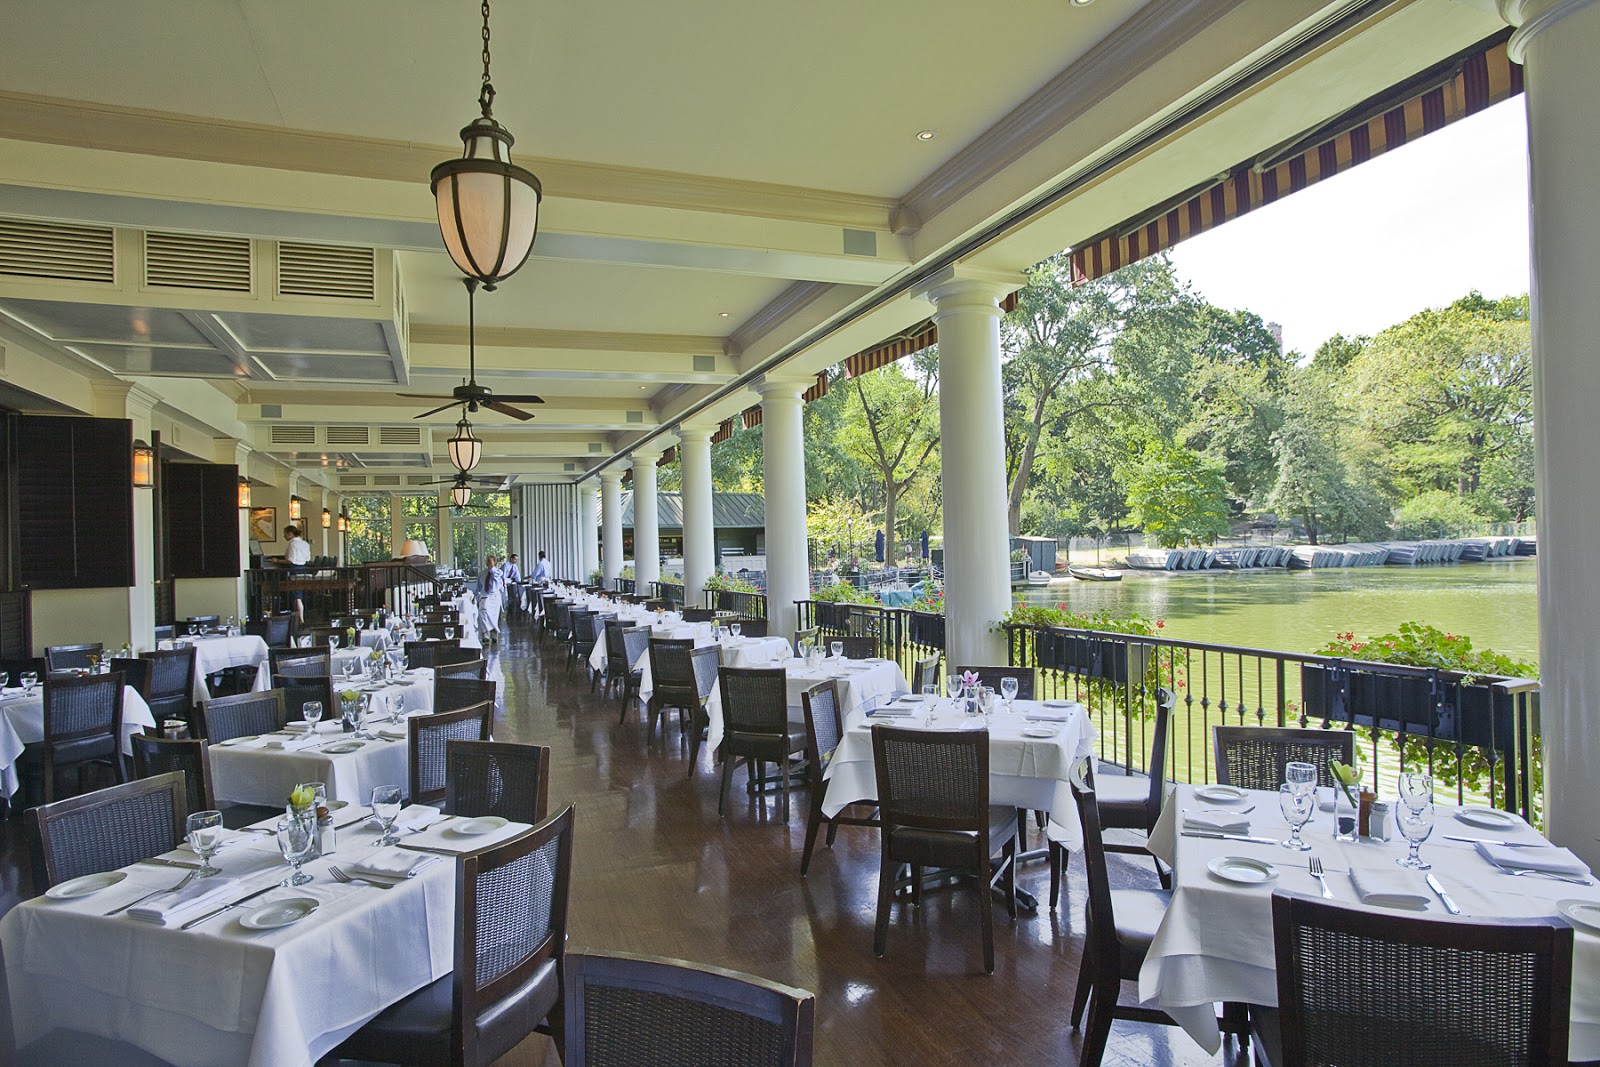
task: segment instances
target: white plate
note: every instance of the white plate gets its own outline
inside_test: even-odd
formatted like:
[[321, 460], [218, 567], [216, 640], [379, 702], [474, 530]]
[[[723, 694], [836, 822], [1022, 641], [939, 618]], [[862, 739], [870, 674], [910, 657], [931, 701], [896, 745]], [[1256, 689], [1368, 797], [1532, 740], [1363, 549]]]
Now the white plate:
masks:
[[1025, 728], [1022, 732], [1022, 736], [1030, 738], [1049, 738], [1057, 736], [1058, 730], [1046, 727], [1033, 726]]
[[888, 660], [880, 657], [872, 657], [864, 660], [863, 662], [870, 664], [881, 664], [889, 662]]
[[449, 828], [452, 833], [465, 836], [476, 836], [491, 833], [508, 825], [508, 820], [495, 816], [455, 820]]
[[45, 895], [54, 900], [73, 899], [90, 895], [121, 882], [127, 877], [126, 872], [112, 871], [86, 875], [60, 883], [45, 891]]
[[349, 805], [349, 801], [339, 800], [333, 800], [326, 803], [326, 807], [330, 813], [339, 811]]
[[1060, 700], [1047, 700], [1042, 702], [1043, 706], [1050, 708], [1061, 709], [1066, 709], [1072, 707], [1072, 702]]
[[1205, 800], [1215, 803], [1229, 803], [1241, 801], [1247, 797], [1247, 792], [1239, 788], [1223, 785], [1208, 785], [1195, 788], [1195, 795]]
[[1208, 868], [1213, 875], [1226, 881], [1242, 884], [1262, 884], [1275, 880], [1280, 872], [1271, 864], [1250, 857], [1236, 856], [1217, 856], [1208, 863]]
[[258, 740], [260, 735], [241, 735], [219, 742], [220, 746], [229, 747], [239, 745]]
[[239, 919], [240, 925], [249, 930], [271, 930], [290, 925], [314, 913], [320, 905], [314, 898], [298, 897], [266, 903], [249, 911]]
[[1505, 829], [1520, 825], [1522, 821], [1514, 815], [1497, 809], [1477, 806], [1459, 808], [1454, 815], [1459, 820], [1475, 826], [1493, 829]]
[[363, 747], [363, 743], [358, 741], [349, 741], [327, 746], [322, 749], [324, 753], [336, 755], [342, 754], [346, 754], [358, 751]]
[[1593, 900], [1567, 899], [1556, 902], [1557, 912], [1574, 924], [1579, 926], [1591, 933], [1600, 934], [1600, 903]]

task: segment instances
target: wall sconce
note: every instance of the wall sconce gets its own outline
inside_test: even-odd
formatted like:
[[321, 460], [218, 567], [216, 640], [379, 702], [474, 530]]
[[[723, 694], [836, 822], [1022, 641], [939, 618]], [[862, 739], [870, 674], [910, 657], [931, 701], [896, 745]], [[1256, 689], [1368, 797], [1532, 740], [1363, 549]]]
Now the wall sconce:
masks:
[[289, 519], [292, 521], [300, 521], [303, 517], [303, 503], [302, 499], [292, 494], [289, 501], [288, 509]]
[[245, 478], [241, 477], [238, 481], [238, 507], [241, 509], [247, 509], [251, 507], [252, 499], [252, 492], [250, 482]]
[[331, 513], [328, 508], [323, 508], [321, 515], [321, 525], [323, 529], [329, 529], [332, 524]]
[[338, 517], [338, 531], [341, 533], [347, 533], [350, 528], [350, 520], [347, 512], [342, 509]]
[[142, 439], [136, 439], [132, 446], [132, 486], [139, 488], [153, 488], [154, 476], [155, 449]]

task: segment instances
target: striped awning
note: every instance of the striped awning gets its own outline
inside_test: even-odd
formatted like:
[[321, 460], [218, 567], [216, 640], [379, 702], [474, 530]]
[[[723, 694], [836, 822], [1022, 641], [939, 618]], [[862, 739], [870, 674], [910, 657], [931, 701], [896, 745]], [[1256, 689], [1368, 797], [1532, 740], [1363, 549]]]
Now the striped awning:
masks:
[[[852, 378], [880, 368], [905, 357], [916, 354], [937, 343], [938, 335], [934, 321], [929, 318], [870, 348], [846, 358], [843, 362], [845, 378]], [[1014, 292], [1007, 295], [998, 305], [1003, 313], [1009, 313], [1017, 305], [1018, 293]], [[807, 395], [807, 402], [815, 398]], [[826, 395], [826, 389], [817, 396]]]
[[677, 446], [673, 446], [665, 449], [657, 463], [658, 467], [669, 465], [675, 461], [677, 457]]
[[1506, 51], [1508, 29], [1368, 100], [1305, 135], [1240, 164], [1222, 178], [1187, 191], [1085, 243], [1070, 256], [1074, 285], [1084, 284], [1361, 163], [1522, 92], [1522, 67], [1511, 62]]
[[741, 416], [743, 428], [747, 430], [751, 429], [762, 424], [763, 416], [761, 406], [757, 404], [745, 409]]
[[827, 370], [817, 373], [816, 383], [802, 394], [802, 403], [808, 403], [826, 396], [829, 390], [829, 378]]
[[727, 440], [732, 436], [735, 431], [734, 419], [730, 418], [722, 421], [717, 430], [710, 438], [711, 444], [717, 444]]

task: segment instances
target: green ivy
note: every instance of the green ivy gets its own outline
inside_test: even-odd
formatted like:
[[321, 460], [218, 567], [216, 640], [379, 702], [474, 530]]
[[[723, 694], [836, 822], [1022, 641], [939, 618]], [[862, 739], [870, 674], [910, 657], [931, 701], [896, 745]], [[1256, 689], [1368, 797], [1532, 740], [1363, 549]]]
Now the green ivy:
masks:
[[706, 581], [704, 588], [711, 591], [724, 591], [759, 594], [761, 590], [751, 582], [725, 574], [716, 574]]
[[862, 590], [847, 582], [842, 582], [822, 587], [813, 593], [811, 599], [818, 602], [839, 603], [851, 603], [867, 605], [880, 605], [880, 601], [866, 590]]
[[997, 629], [1013, 626], [1037, 628], [1066, 628], [1125, 634], [1137, 636], [1153, 636], [1166, 625], [1160, 620], [1151, 621], [1135, 613], [1120, 618], [1103, 609], [1090, 613], [1076, 613], [1067, 609], [1065, 605], [1052, 606], [1028, 603], [1019, 599], [997, 625]]

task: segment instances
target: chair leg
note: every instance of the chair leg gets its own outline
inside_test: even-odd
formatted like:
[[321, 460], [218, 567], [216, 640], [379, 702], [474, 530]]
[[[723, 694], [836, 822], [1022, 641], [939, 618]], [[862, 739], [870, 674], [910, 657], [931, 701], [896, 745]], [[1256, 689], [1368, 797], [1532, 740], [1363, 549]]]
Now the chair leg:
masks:
[[701, 732], [699, 716], [685, 711], [692, 729], [692, 734], [689, 740], [689, 758], [685, 777], [692, 777], [697, 769], [698, 753], [701, 747]]
[[1100, 1067], [1108, 1040], [1116, 1006], [1120, 982], [1114, 978], [1106, 982], [1096, 981], [1089, 1009], [1089, 1019], [1082, 1052], [1079, 1061], [1079, 1067]]
[[818, 824], [822, 818], [820, 810], [821, 804], [820, 798], [813, 798], [807, 818], [804, 849], [802, 854], [801, 871], [802, 878], [807, 875], [814, 848]]
[[1017, 852], [1017, 842], [1014, 838], [1005, 845], [1004, 861], [1006, 865], [1004, 887], [1010, 920], [1014, 925], [1017, 918], [1017, 895], [1016, 890]]
[[1080, 961], [1079, 971], [1070, 1018], [1070, 1023], [1073, 1030], [1079, 1029], [1085, 1009], [1089, 1002], [1092, 989], [1095, 970], [1094, 959], [1087, 945]]
[[[720, 785], [718, 813], [720, 819], [724, 814], [725, 806], [734, 766], [737, 760], [733, 758], [724, 759]], [[809, 857], [809, 841], [808, 843], [807, 858]], [[801, 873], [804, 874], [804, 862]]]
[[1055, 842], [1051, 842], [1049, 846], [1050, 877], [1049, 906], [1052, 911], [1058, 908], [1061, 888], [1065, 873], [1070, 864], [1070, 853]]
[[781, 818], [787, 825], [790, 815], [790, 775], [788, 759], [786, 758], [780, 762], [782, 776], [780, 785], [781, 795]]
[[983, 857], [979, 865], [979, 877], [978, 881], [981, 933], [985, 973], [992, 974], [995, 968], [994, 959], [993, 915], [992, 894], [990, 890], [991, 870], [987, 857]]
[[[874, 941], [874, 955], [881, 958], [885, 955], [889, 912], [892, 902], [894, 876], [896, 865], [890, 859], [886, 845], [881, 852], [880, 873]], [[889, 831], [885, 827], [884, 834]]]

